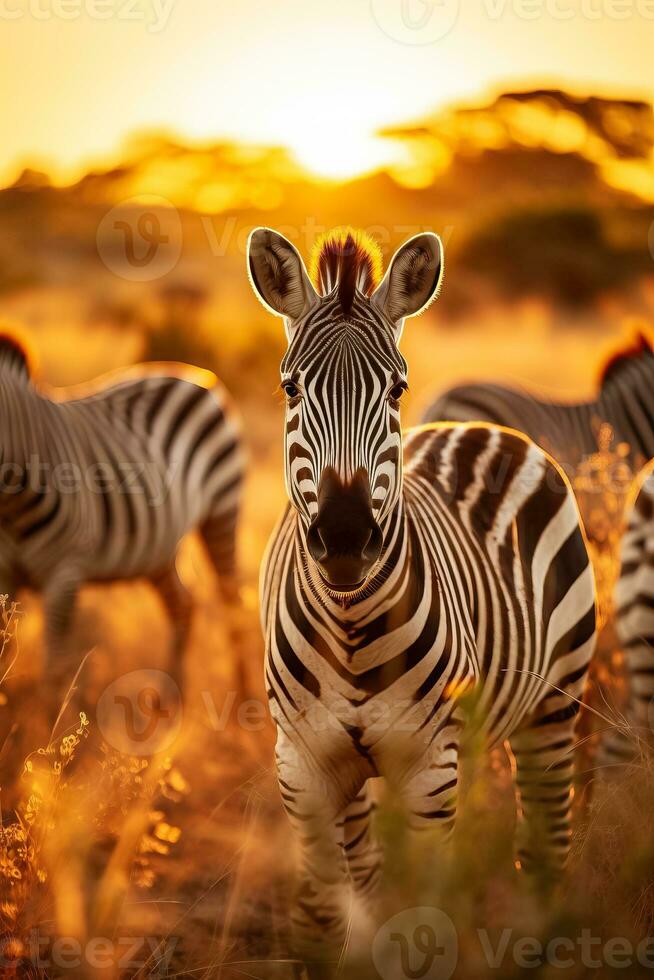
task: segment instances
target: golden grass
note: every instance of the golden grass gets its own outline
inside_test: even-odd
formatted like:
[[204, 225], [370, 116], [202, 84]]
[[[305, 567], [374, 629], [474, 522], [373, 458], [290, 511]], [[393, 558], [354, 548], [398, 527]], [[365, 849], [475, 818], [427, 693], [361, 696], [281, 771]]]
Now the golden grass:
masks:
[[[35, 976], [52, 976], [52, 946], [63, 937], [82, 950], [95, 938], [114, 934], [127, 889], [131, 886], [149, 890], [156, 880], [154, 856], [167, 856], [180, 839], [181, 829], [171, 822], [166, 810], [189, 792], [188, 784], [169, 756], [142, 759], [121, 754], [96, 737], [92, 753], [87, 752], [92, 725], [83, 711], [71, 725], [27, 756], [14, 793], [15, 801], [11, 813], [4, 813], [0, 827], [0, 940], [3, 974], [20, 976], [29, 967]], [[2, 657], [8, 656], [17, 642], [17, 607], [1, 596], [2, 622], [0, 649]], [[119, 975], [118, 964], [105, 964], [101, 976]], [[91, 964], [82, 965], [82, 975], [95, 975]], [[118, 959], [114, 949], [109, 958]]]

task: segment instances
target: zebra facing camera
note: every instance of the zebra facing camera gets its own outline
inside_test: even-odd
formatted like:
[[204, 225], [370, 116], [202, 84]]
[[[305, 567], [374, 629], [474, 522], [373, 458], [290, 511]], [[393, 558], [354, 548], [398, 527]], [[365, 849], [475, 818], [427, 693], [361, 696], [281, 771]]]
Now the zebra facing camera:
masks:
[[139, 757], [151, 756], [167, 749], [173, 744], [181, 728], [183, 714], [181, 693], [178, 686], [171, 676], [164, 671], [152, 669], [141, 669], [124, 674], [108, 685], [98, 700], [96, 718], [99, 730], [107, 743], [121, 753]]

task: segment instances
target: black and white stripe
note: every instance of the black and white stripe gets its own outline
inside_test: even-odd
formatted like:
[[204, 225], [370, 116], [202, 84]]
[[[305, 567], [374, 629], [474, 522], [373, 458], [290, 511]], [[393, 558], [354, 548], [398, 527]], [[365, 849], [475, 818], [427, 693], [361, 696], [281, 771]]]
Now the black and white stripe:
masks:
[[[597, 453], [599, 427], [605, 423], [611, 427], [614, 445], [621, 443], [629, 447], [624, 458], [635, 471], [654, 456], [654, 355], [650, 336], [639, 333], [609, 360], [602, 373], [600, 388], [596, 400], [568, 405], [542, 400], [520, 391], [492, 384], [471, 384], [454, 388], [438, 397], [424, 416], [426, 420], [446, 419], [463, 420], [483, 419], [519, 429], [548, 450], [573, 478], [585, 459]], [[611, 776], [622, 763], [637, 756], [648, 742], [648, 731], [651, 726], [649, 707], [654, 691], [654, 620], [651, 607], [654, 594], [654, 576], [650, 582], [651, 546], [648, 541], [654, 541], [651, 513], [652, 492], [648, 465], [634, 482], [639, 495], [627, 509], [624, 522], [625, 529], [621, 547], [621, 573], [615, 591], [614, 614], [617, 634], [622, 648], [627, 703], [607, 720], [607, 727], [600, 740], [597, 762], [601, 776]], [[587, 529], [590, 539], [594, 537], [594, 525], [590, 521]]]
[[623, 656], [626, 693], [626, 702], [622, 716], [606, 731], [599, 760], [602, 765], [611, 767], [639, 759], [645, 749], [653, 744], [652, 733], [654, 726], [654, 459], [641, 471], [635, 483], [625, 517], [625, 528], [621, 545], [621, 567], [615, 595], [616, 629]]
[[[440, 244], [435, 236], [418, 236], [398, 251], [382, 283], [357, 294], [345, 313], [336, 287], [325, 296], [315, 293], [293, 246], [276, 233], [260, 228], [251, 237], [250, 270], [255, 289], [269, 307], [285, 316], [289, 347], [282, 365], [282, 382], [292, 379], [286, 417], [286, 478], [291, 502], [271, 539], [261, 575], [262, 622], [266, 643], [266, 679], [271, 711], [277, 727], [276, 757], [281, 793], [301, 850], [301, 882], [293, 918], [298, 949], [309, 960], [323, 956], [325, 943], [342, 943], [346, 924], [344, 885], [351, 880], [358, 895], [369, 901], [379, 880], [379, 855], [370, 824], [370, 779], [384, 775], [406, 804], [410, 825], [417, 831], [440, 827], [446, 837], [455, 820], [459, 745], [469, 712], [491, 746], [508, 740], [515, 757], [520, 809], [517, 856], [529, 868], [543, 858], [547, 866], [560, 871], [569, 850], [574, 727], [595, 635], [594, 583], [572, 492], [557, 466], [526, 437], [489, 425], [435, 425], [410, 431], [401, 447], [397, 390], [407, 371], [397, 347], [404, 319], [421, 309], [437, 291], [440, 279]], [[362, 470], [369, 481], [370, 506], [381, 532], [381, 549], [364, 582], [349, 591], [332, 588], [326, 569], [339, 566], [311, 543], [316, 525], [327, 553], [334, 530], [322, 519], [334, 493], [344, 522], [360, 503]]]
[[523, 432], [552, 455], [570, 476], [574, 475], [583, 460], [597, 452], [599, 426], [607, 422], [612, 428], [615, 443], [626, 443], [629, 448], [628, 458], [636, 471], [654, 455], [654, 355], [648, 338], [640, 335], [633, 346], [614, 356], [604, 370], [597, 398], [584, 402], [568, 404], [540, 399], [522, 390], [493, 384], [475, 383], [458, 386], [444, 392], [430, 406], [423, 416], [424, 422], [443, 421], [472, 421], [479, 420], [500, 424]]
[[177, 670], [190, 620], [190, 601], [176, 573], [175, 558], [180, 539], [190, 530], [199, 529], [227, 597], [236, 598], [235, 532], [243, 474], [243, 456], [238, 421], [224, 389], [211, 373], [173, 364], [146, 365], [122, 372], [88, 390], [47, 389], [32, 382], [26, 354], [15, 338], [0, 338], [0, 411], [4, 425], [0, 445], [0, 592], [11, 594], [23, 587], [37, 589], [44, 597], [49, 664], [48, 679], [67, 668], [63, 654], [78, 589], [85, 583], [148, 577], [156, 586], [175, 624], [173, 669]]

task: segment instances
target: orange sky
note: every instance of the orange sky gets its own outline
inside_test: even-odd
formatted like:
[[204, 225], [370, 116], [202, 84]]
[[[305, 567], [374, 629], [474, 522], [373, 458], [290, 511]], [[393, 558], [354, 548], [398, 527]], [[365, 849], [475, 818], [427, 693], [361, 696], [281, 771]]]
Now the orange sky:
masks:
[[500, 87], [536, 83], [565, 84], [575, 90], [653, 96], [654, 0], [459, 0], [403, 0], [87, 0], [0, 0], [0, 146], [0, 179], [11, 179], [27, 163], [52, 169], [59, 179], [68, 179], [89, 163], [111, 162], [125, 136], [136, 129], [164, 128], [190, 138], [234, 137], [287, 144], [316, 172], [346, 177], [382, 162], [390, 147], [372, 138], [376, 127], [418, 116], [446, 101], [478, 97]]

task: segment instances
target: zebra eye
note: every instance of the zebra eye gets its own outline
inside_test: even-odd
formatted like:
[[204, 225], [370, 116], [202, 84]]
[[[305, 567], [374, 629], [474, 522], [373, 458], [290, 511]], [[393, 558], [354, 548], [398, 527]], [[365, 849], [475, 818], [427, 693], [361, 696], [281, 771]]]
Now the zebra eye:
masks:
[[408, 389], [407, 382], [401, 381], [394, 385], [391, 389], [389, 393], [389, 397], [392, 402], [399, 402], [403, 395]]
[[295, 383], [290, 380], [287, 380], [282, 382], [281, 386], [285, 393], [289, 399], [293, 399], [299, 395], [299, 390], [295, 384]]

